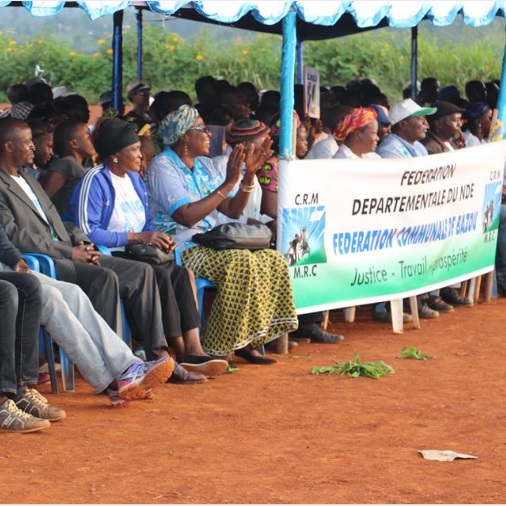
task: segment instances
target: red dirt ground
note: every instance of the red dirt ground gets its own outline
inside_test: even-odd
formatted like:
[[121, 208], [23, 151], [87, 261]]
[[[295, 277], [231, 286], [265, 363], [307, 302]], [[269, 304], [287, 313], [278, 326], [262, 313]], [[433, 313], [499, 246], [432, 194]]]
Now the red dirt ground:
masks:
[[[224, 375], [199, 386], [164, 385], [157, 390], [155, 400], [133, 402], [128, 409], [109, 409], [105, 396], [92, 396], [90, 387], [79, 378], [75, 394], [46, 395], [52, 403], [66, 409], [69, 418], [40, 433], [1, 436], [0, 463], [0, 503], [505, 503], [506, 463], [504, 344], [506, 321], [506, 298], [468, 308], [461, 308], [434, 321], [422, 321], [422, 330], [406, 328], [403, 335], [393, 335], [388, 325], [370, 321], [370, 307], [361, 307], [355, 324], [344, 324], [342, 311], [332, 311], [330, 329], [345, 334], [345, 342], [335, 345], [301, 344], [290, 357], [279, 357], [275, 366], [241, 365], [240, 371]], [[352, 358], [356, 349], [363, 360], [382, 360], [394, 366], [397, 373], [379, 380], [309, 375], [310, 368]], [[444, 463], [424, 460], [417, 451], [423, 449], [448, 449], [478, 456], [477, 460], [460, 460]], [[395, 359], [402, 347], [414, 345], [437, 360], [421, 361]]]

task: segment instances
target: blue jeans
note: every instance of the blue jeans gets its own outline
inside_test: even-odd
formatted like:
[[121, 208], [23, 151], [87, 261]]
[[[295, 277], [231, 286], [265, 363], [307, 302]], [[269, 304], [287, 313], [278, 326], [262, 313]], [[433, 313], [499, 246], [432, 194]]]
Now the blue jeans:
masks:
[[495, 265], [496, 271], [498, 290], [500, 292], [506, 292], [506, 205], [502, 203], [500, 213], [500, 219], [498, 233], [496, 257], [496, 261]]
[[29, 274], [10, 272], [0, 272], [0, 392], [16, 394], [18, 387], [37, 383], [38, 377], [38, 337], [40, 324], [41, 306], [41, 286], [37, 279]]
[[56, 280], [39, 273], [32, 273], [39, 279], [42, 286], [42, 308], [41, 321], [55, 342], [62, 347], [73, 363], [77, 366], [85, 380], [94, 387], [96, 393], [102, 392], [127, 369], [135, 362], [139, 360], [124, 342], [109, 326], [106, 322], [95, 310], [88, 297], [78, 285]]

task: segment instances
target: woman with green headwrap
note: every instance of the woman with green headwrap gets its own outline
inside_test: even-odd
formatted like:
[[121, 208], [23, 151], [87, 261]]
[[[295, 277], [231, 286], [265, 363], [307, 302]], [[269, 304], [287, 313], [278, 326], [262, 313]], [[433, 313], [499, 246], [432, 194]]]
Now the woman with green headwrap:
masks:
[[[271, 147], [272, 141], [267, 137], [258, 151], [252, 146], [247, 149], [241, 144], [237, 145], [230, 156], [225, 180], [208, 157], [211, 135], [195, 108], [183, 104], [178, 110], [171, 113], [161, 122], [159, 131], [164, 147], [163, 152], [152, 160], [147, 170], [149, 200], [154, 221], [158, 228], [172, 235], [184, 250], [183, 263], [198, 276], [208, 279], [218, 286], [218, 290], [202, 340], [204, 350], [213, 355], [224, 356], [232, 352], [250, 362], [260, 364], [273, 363], [273, 359], [261, 356], [257, 349], [264, 344], [298, 327], [288, 267], [282, 255], [272, 250], [249, 251], [232, 249], [216, 250], [196, 245], [190, 241], [194, 234], [208, 231], [216, 225], [239, 218], [249, 199], [256, 173], [272, 154]], [[238, 192], [233, 190], [242, 176]], [[243, 162], [247, 168], [242, 177]]]

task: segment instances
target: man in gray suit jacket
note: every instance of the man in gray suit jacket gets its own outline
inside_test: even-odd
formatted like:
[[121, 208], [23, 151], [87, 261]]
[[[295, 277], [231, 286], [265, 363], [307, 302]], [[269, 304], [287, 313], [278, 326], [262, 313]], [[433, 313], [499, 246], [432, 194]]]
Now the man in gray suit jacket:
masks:
[[[174, 361], [166, 356], [154, 362], [145, 363], [135, 356], [130, 349], [96, 312], [89, 299], [77, 285], [56, 280], [42, 274], [30, 271], [20, 251], [13, 246], [0, 224], [0, 279], [15, 285], [20, 295], [18, 309], [23, 319], [23, 331], [15, 336], [11, 335], [17, 314], [2, 314], [0, 329], [0, 431], [7, 425], [11, 426], [9, 414], [20, 417], [11, 404], [2, 407], [3, 397], [10, 397], [19, 408], [38, 418], [54, 421], [64, 418], [65, 413], [48, 405], [47, 400], [26, 386], [36, 381], [38, 366], [38, 337], [39, 325], [43, 325], [55, 341], [78, 367], [84, 379], [94, 387], [97, 394], [106, 391], [113, 406], [122, 406], [130, 400], [147, 398], [150, 394], [151, 388], [166, 381], [174, 368]], [[23, 426], [33, 426], [33, 420], [29, 419], [14, 425], [23, 430]], [[15, 362], [16, 370], [6, 374]], [[42, 426], [36, 421], [35, 427]], [[17, 344], [13, 345], [14, 336]]]
[[117, 328], [118, 301], [121, 296], [132, 319], [132, 330], [143, 342], [149, 358], [166, 355], [168, 347], [163, 331], [161, 305], [154, 272], [148, 264], [101, 255], [79, 228], [72, 224], [64, 225], [50, 199], [35, 179], [19, 171], [21, 167], [33, 164], [34, 147], [29, 126], [24, 122], [10, 118], [0, 119], [0, 222], [13, 244], [24, 253], [41, 253], [51, 256], [54, 260], [58, 279], [78, 284], [89, 297], [97, 311], [113, 329]]

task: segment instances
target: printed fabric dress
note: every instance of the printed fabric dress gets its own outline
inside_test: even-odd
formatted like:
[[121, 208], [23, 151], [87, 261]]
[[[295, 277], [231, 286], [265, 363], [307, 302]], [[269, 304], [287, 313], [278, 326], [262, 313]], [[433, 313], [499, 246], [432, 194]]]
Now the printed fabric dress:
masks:
[[202, 339], [203, 348], [209, 354], [222, 356], [250, 344], [256, 348], [297, 328], [298, 324], [288, 266], [283, 256], [275, 250], [250, 251], [246, 250], [218, 250], [196, 245], [190, 241], [194, 234], [206, 231], [218, 224], [226, 221], [224, 216], [218, 211], [213, 212], [191, 228], [183, 227], [172, 218], [173, 212], [184, 204], [197, 201], [207, 196], [223, 183], [222, 176], [215, 169], [210, 159], [202, 157], [196, 159], [192, 170], [188, 169], [171, 148], [167, 148], [152, 160], [147, 171], [150, 205], [157, 228], [173, 235], [179, 246], [185, 249], [182, 256], [184, 265], [195, 272], [196, 276], [206, 278], [217, 286], [217, 294]]

